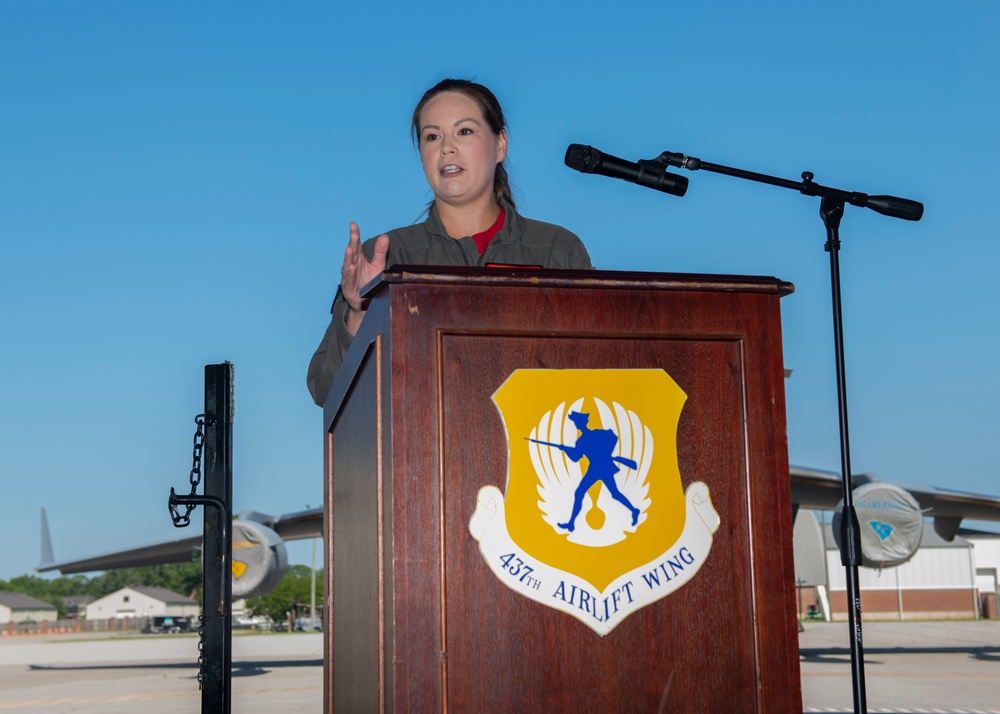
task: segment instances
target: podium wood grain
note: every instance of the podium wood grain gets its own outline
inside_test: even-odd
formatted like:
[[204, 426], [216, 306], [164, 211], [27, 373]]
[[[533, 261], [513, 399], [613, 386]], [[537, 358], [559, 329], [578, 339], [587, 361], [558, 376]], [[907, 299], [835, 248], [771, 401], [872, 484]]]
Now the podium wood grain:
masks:
[[[388, 270], [373, 288], [370, 310], [323, 407], [327, 449], [326, 508], [327, 603], [325, 707], [327, 711], [447, 712], [610, 711], [801, 712], [791, 539], [791, 515], [784, 409], [779, 300], [792, 286], [772, 278], [593, 272], [411, 268]], [[506, 487], [507, 448], [502, 419], [489, 398], [514, 370], [523, 369], [664, 369], [688, 396], [678, 427], [677, 450], [682, 484], [705, 481], [721, 520], [708, 560], [688, 585], [632, 614], [603, 638], [573, 617], [511, 592], [489, 570], [467, 528], [480, 487]]]

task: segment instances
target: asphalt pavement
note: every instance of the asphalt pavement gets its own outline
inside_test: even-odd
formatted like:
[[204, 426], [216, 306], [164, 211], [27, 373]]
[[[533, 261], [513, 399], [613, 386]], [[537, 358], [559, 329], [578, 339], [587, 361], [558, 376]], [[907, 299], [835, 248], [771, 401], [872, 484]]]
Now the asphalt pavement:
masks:
[[[879, 714], [941, 712], [956, 714], [987, 712], [1000, 713], [1000, 620], [974, 621], [898, 622], [866, 622], [862, 627], [864, 658], [863, 671], [868, 711]], [[799, 637], [803, 704], [806, 712], [854, 712], [849, 629], [846, 622], [836, 623], [806, 623]]]
[[[3, 637], [0, 643], [0, 714], [19, 711], [34, 714], [98, 713], [103, 714], [190, 714], [202, 711], [197, 679], [197, 636], [188, 635], [125, 636], [113, 639], [71, 635], [44, 637]], [[232, 707], [234, 714], [314, 713], [322, 711], [322, 634], [302, 633], [278, 633], [233, 636]]]
[[[187, 714], [202, 710], [197, 681], [197, 638], [187, 635], [98, 637], [82, 635], [0, 638], [0, 714], [128, 713]], [[864, 670], [868, 709], [872, 714], [981, 713], [1000, 714], [1000, 621], [957, 621], [953, 622], [873, 622], [864, 624]], [[236, 634], [233, 643], [232, 711], [240, 714], [318, 712], [322, 709], [322, 634], [275, 633], [271, 634]], [[803, 706], [810, 714], [854, 711], [851, 661], [847, 623], [807, 623], [800, 637]]]

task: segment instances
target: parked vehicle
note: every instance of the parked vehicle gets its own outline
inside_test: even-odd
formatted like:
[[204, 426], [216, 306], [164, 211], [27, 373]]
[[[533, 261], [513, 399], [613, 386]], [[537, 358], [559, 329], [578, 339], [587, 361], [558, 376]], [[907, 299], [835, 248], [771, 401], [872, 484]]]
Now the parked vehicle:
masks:
[[[306, 617], [301, 617], [295, 620], [293, 630], [300, 632], [316, 631], [323, 632], [322, 621], [318, 618], [316, 618], [310, 623], [310, 618]], [[310, 624], [313, 626], [310, 628]]]
[[252, 616], [247, 614], [244, 614], [233, 617], [233, 629], [243, 629], [266, 630], [271, 630], [273, 624], [269, 618], [264, 616]]
[[192, 619], [190, 616], [186, 617], [166, 616], [153, 616], [144, 627], [142, 631], [147, 634], [167, 634], [187, 632], [192, 631]]

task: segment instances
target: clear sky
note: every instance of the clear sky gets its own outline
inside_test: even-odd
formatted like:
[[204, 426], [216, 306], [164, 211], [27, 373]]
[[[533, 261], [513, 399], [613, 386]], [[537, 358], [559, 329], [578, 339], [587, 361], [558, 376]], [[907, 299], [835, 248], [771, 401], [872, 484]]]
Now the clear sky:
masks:
[[[790, 459], [793, 464], [840, 471], [828, 261], [817, 198], [705, 172], [689, 173], [689, 195], [678, 198], [564, 167], [565, 146], [580, 142], [634, 161], [668, 150], [794, 180], [809, 169], [823, 185], [924, 201], [925, 218], [914, 224], [849, 206], [840, 230], [853, 468], [889, 479], [999, 495], [1000, 400], [997, 195], [1000, 187], [1000, 4], [993, 2], [558, 3], [62, 2], [1, 0], [0, 5], [0, 538], [0, 579], [28, 573], [38, 560], [39, 507], [47, 507], [57, 559], [64, 560], [188, 534], [171, 528], [166, 508], [168, 489], [187, 485], [195, 414], [202, 410], [203, 365], [228, 360], [236, 364], [235, 507], [279, 514], [322, 504], [322, 416], [305, 391], [305, 367], [325, 328], [351, 219], [368, 236], [415, 221], [430, 196], [407, 131], [411, 109], [424, 90], [445, 76], [473, 77], [493, 88], [509, 114], [511, 174], [525, 215], [564, 225], [584, 238], [596, 266], [602, 269], [770, 275], [795, 283], [796, 293], [782, 300]], [[306, 542], [290, 545], [292, 562], [309, 562]]]

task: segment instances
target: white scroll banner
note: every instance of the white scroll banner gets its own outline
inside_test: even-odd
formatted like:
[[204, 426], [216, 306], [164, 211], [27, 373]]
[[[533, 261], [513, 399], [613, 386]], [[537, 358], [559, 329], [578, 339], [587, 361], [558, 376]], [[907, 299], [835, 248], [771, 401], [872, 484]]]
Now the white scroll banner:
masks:
[[602, 636], [607, 634], [630, 614], [670, 594], [688, 582], [707, 559], [720, 519], [712, 504], [708, 487], [703, 481], [689, 484], [685, 493], [686, 517], [683, 533], [661, 556], [620, 576], [600, 592], [582, 578], [533, 559], [514, 543], [507, 530], [503, 494], [494, 486], [484, 487], [479, 491], [476, 510], [469, 523], [470, 534], [479, 542], [481, 552], [491, 570], [506, 586], [532, 600], [574, 616]]

